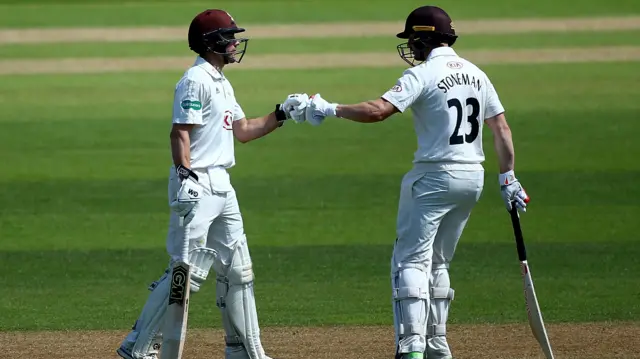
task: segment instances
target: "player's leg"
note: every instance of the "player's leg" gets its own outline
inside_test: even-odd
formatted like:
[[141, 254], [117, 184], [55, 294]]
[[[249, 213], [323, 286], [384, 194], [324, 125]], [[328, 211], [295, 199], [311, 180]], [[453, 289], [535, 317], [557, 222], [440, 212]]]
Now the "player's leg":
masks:
[[[117, 352], [122, 357], [129, 359], [139, 359], [156, 358], [161, 346], [162, 340], [161, 328], [167, 307], [170, 283], [169, 273], [173, 259], [179, 258], [184, 238], [184, 231], [180, 225], [178, 216], [172, 212], [170, 218], [166, 242], [167, 251], [171, 258], [167, 269], [160, 278], [149, 286], [150, 293], [144, 306], [132, 329], [123, 341]], [[213, 255], [212, 251], [193, 250], [205, 244], [210, 224], [220, 212], [224, 204], [224, 198], [213, 196], [205, 188], [205, 194], [199, 204], [192, 220], [187, 224], [189, 228], [190, 256], [190, 264], [192, 265], [191, 288], [192, 293], [197, 292], [206, 278], [213, 261]], [[169, 198], [174, 195], [177, 190], [178, 183], [172, 172], [169, 183]], [[206, 173], [198, 173], [198, 175], [206, 179]]]
[[454, 291], [450, 286], [449, 265], [454, 255], [457, 245], [470, 216], [471, 212], [481, 195], [483, 184], [483, 171], [465, 172], [451, 172], [449, 193], [454, 204], [453, 208], [446, 214], [442, 220], [433, 244], [433, 264], [430, 279], [430, 311], [427, 330], [428, 339], [427, 358], [432, 359], [447, 359], [452, 357], [450, 348], [446, 339], [446, 326], [450, 304], [454, 297]]
[[397, 238], [394, 248], [392, 260], [392, 285], [394, 321], [397, 357], [410, 358], [422, 358], [427, 346], [426, 332], [429, 303], [429, 274], [431, 270], [432, 247], [440, 221], [449, 209], [446, 203], [447, 184], [437, 172], [413, 176], [410, 172], [403, 181], [400, 197], [397, 224]]
[[227, 205], [224, 211], [212, 224], [207, 244], [220, 254], [212, 266], [217, 275], [216, 288], [216, 305], [220, 308], [222, 322], [225, 332], [225, 355], [226, 359], [268, 359], [262, 346], [254, 293], [253, 287], [254, 279], [252, 264], [243, 224], [235, 192], [227, 192]]

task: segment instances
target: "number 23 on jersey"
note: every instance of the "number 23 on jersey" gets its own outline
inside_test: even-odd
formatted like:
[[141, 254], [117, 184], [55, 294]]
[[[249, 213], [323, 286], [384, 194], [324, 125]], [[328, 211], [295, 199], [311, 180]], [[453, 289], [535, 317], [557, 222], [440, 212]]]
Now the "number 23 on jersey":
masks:
[[[480, 125], [479, 121], [480, 105], [478, 100], [474, 97], [469, 97], [465, 99], [451, 98], [447, 102], [450, 111], [455, 112], [454, 117], [455, 115], [456, 122], [454, 130], [449, 139], [449, 145], [459, 145], [465, 143], [473, 143], [478, 137]], [[463, 127], [463, 117], [466, 122]], [[470, 127], [470, 131], [463, 130]]]

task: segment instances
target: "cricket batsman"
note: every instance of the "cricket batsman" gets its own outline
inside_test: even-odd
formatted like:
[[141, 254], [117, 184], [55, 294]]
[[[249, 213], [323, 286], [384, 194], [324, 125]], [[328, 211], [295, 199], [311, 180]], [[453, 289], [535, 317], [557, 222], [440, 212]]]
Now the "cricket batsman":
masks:
[[[187, 260], [191, 267], [190, 285], [191, 293], [197, 293], [212, 269], [215, 273], [216, 287], [216, 304], [220, 309], [226, 344], [225, 359], [269, 359], [262, 346], [253, 287], [254, 275], [238, 201], [227, 170], [235, 165], [234, 150], [234, 138], [243, 143], [263, 137], [280, 127], [288, 118], [303, 122], [308, 96], [304, 94], [290, 96], [267, 115], [249, 120], [236, 100], [233, 88], [223, 72], [225, 65], [240, 63], [245, 53], [248, 39], [235, 37], [246, 30], [237, 26], [233, 17], [223, 10], [211, 9], [198, 14], [191, 22], [188, 33], [189, 48], [197, 54], [195, 62], [184, 74], [175, 87], [170, 141], [173, 164], [170, 168], [168, 182], [168, 200], [171, 211], [166, 244], [170, 262]], [[156, 359], [162, 342], [162, 327], [168, 301], [170, 283], [167, 271], [148, 288], [151, 292], [131, 331], [122, 342], [116, 352], [124, 359]], [[188, 258], [184, 258], [184, 242], [188, 241]]]
[[460, 237], [473, 209], [481, 195], [484, 183], [482, 132], [485, 123], [493, 134], [494, 146], [499, 162], [498, 184], [507, 209], [511, 209], [511, 204], [514, 200], [519, 210], [525, 211], [529, 198], [514, 174], [514, 149], [511, 133], [504, 114], [504, 109], [491, 82], [485, 73], [471, 62], [458, 56], [452, 47], [457, 38], [453, 23], [446, 11], [434, 6], [423, 6], [412, 11], [407, 17], [404, 30], [396, 36], [408, 41], [397, 46], [399, 56], [411, 66], [380, 99], [349, 105], [328, 102], [318, 94], [312, 97], [306, 110], [306, 120], [314, 125], [320, 125], [326, 117], [336, 117], [362, 123], [373, 123], [385, 120], [393, 114], [411, 109], [418, 145], [414, 155], [413, 168], [404, 176], [401, 186], [397, 219], [397, 236], [391, 260], [391, 282], [397, 359], [452, 359], [451, 349], [446, 339], [446, 327], [450, 302], [454, 297], [448, 270]]

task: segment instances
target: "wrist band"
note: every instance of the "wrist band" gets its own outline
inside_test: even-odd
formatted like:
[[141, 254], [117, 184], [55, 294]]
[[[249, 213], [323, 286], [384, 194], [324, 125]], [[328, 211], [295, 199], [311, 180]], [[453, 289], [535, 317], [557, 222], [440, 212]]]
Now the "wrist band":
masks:
[[192, 171], [188, 168], [182, 165], [178, 165], [176, 168], [176, 172], [180, 178], [182, 180], [183, 180], [189, 177], [193, 177], [197, 182], [198, 180], [198, 176]]
[[513, 170], [511, 170], [506, 172], [499, 175], [499, 183], [501, 186], [505, 186], [513, 183], [517, 181], [515, 174]]
[[280, 108], [281, 104], [277, 104], [274, 112], [276, 117], [276, 120], [281, 123], [279, 124], [281, 125], [283, 121], [287, 120], [285, 112]]

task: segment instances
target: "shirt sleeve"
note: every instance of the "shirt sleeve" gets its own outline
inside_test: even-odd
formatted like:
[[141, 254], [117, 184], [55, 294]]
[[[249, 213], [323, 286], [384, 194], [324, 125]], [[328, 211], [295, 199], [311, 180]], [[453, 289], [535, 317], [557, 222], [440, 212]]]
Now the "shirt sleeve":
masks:
[[184, 79], [177, 84], [174, 95], [173, 114], [173, 123], [180, 124], [203, 124], [203, 118], [202, 114], [203, 106], [207, 99], [205, 86], [201, 83], [190, 79]]
[[392, 104], [401, 112], [403, 112], [413, 104], [423, 92], [424, 86], [414, 72], [409, 69], [404, 72], [402, 77], [397, 80], [395, 85], [385, 93], [381, 97]]
[[233, 121], [237, 121], [242, 119], [246, 117], [241, 107], [236, 100], [234, 107], [233, 108]]
[[504, 112], [504, 108], [501, 103], [498, 95], [491, 81], [487, 77], [486, 81], [487, 91], [486, 95], [485, 110], [485, 120], [492, 117], [496, 116]]

